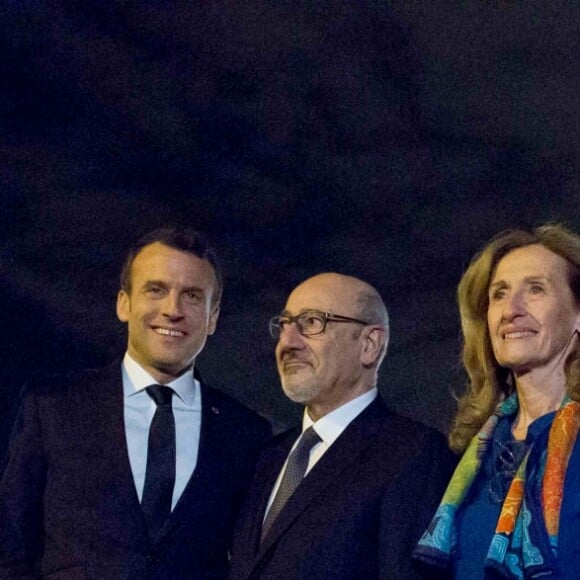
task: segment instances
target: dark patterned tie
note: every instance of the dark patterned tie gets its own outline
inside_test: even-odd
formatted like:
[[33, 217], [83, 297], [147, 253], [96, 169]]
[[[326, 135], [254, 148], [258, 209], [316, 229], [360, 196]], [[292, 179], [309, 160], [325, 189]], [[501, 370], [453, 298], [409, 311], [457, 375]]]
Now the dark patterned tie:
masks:
[[143, 510], [151, 539], [155, 538], [170, 515], [175, 478], [176, 452], [175, 429], [175, 422], [172, 409], [172, 397], [174, 393], [172, 388], [160, 385], [153, 385], [146, 388], [147, 393], [155, 402], [157, 406], [149, 431], [146, 473], [141, 505]]
[[263, 540], [275, 520], [304, 477], [308, 463], [310, 451], [321, 439], [311, 425], [303, 434], [297, 446], [292, 452], [289, 457], [286, 470], [277, 492], [262, 527], [261, 539]]

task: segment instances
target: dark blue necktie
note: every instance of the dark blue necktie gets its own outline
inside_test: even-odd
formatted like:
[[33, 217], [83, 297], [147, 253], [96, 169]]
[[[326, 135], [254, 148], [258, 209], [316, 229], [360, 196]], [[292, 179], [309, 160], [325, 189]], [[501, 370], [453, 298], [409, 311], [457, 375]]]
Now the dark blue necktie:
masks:
[[175, 422], [172, 409], [172, 398], [174, 391], [169, 387], [161, 385], [153, 385], [146, 388], [147, 392], [157, 405], [149, 430], [147, 463], [145, 480], [141, 504], [151, 539], [155, 538], [169, 517], [171, 512], [172, 499], [175, 482], [176, 449], [175, 432]]
[[321, 439], [311, 425], [303, 434], [297, 446], [292, 452], [288, 458], [287, 467], [275, 497], [273, 501], [263, 524], [261, 538], [263, 540], [275, 520], [304, 477], [307, 467], [311, 450]]

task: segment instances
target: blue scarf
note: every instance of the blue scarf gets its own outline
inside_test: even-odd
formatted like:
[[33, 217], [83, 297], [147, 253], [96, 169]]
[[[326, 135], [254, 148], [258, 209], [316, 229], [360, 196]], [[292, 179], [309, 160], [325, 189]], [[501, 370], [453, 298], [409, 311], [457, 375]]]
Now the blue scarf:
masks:
[[[550, 428], [540, 435], [526, 453], [509, 488], [487, 556], [485, 567], [494, 570], [505, 578], [547, 578], [555, 576], [559, 518], [565, 475], [570, 455], [577, 437], [580, 420], [580, 404], [565, 399]], [[470, 443], [456, 469], [431, 524], [420, 540], [413, 555], [416, 559], [439, 568], [447, 568], [450, 564], [457, 541], [456, 520], [458, 512], [476, 478], [498, 423], [502, 417], [514, 416], [518, 410], [518, 399], [515, 393], [501, 403]]]

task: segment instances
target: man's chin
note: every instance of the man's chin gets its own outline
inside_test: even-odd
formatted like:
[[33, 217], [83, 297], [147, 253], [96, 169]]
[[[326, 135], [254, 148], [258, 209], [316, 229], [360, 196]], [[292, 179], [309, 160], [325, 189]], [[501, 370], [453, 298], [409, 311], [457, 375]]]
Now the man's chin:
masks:
[[296, 383], [289, 381], [282, 381], [282, 388], [285, 394], [291, 401], [304, 405], [308, 405], [315, 397], [318, 392], [317, 386], [300, 383]]
[[186, 373], [192, 369], [194, 363], [186, 363], [183, 361], [159, 360], [155, 362], [154, 369], [159, 373], [167, 376], [176, 378]]

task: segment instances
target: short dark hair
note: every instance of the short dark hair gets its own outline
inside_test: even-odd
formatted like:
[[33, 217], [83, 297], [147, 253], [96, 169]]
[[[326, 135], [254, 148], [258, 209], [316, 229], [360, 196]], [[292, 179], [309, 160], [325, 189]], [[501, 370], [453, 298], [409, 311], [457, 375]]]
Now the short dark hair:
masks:
[[209, 262], [213, 268], [217, 284], [217, 290], [214, 302], [219, 303], [221, 299], [223, 290], [223, 276], [214, 247], [204, 235], [197, 231], [189, 228], [168, 227], [155, 229], [142, 237], [130, 248], [127, 254], [121, 271], [120, 280], [121, 289], [130, 294], [131, 289], [131, 267], [138, 254], [147, 246], [158, 242], [174, 249], [189, 253]]

